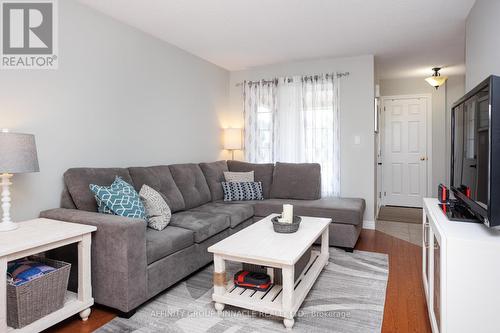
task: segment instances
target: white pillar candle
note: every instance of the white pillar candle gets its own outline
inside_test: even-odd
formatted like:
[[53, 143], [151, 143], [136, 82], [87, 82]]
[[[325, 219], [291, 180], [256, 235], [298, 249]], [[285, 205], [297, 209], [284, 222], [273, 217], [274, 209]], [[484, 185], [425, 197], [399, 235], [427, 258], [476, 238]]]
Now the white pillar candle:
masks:
[[283, 217], [286, 221], [288, 223], [292, 223], [293, 221], [293, 205], [288, 204], [284, 204], [283, 207]]

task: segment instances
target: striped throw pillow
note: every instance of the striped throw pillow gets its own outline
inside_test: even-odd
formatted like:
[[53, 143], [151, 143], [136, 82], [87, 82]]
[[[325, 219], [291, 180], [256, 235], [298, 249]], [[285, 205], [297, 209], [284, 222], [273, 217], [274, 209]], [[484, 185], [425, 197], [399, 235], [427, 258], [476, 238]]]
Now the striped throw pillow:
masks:
[[222, 185], [224, 193], [224, 201], [238, 201], [259, 200], [263, 200], [262, 187], [262, 182], [222, 182]]

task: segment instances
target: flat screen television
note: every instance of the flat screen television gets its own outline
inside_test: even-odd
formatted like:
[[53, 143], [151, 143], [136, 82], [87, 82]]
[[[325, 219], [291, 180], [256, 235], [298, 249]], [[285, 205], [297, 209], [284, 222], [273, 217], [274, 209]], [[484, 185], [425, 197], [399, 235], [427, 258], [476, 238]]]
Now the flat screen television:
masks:
[[500, 77], [490, 76], [453, 105], [451, 113], [451, 164], [450, 187], [456, 199], [465, 206], [481, 221], [488, 227], [500, 227]]

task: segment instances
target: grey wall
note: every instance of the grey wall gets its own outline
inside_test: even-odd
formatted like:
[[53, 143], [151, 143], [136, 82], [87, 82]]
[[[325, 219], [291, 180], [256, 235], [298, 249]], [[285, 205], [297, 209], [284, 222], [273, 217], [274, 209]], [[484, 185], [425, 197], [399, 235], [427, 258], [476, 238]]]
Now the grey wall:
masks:
[[73, 1], [59, 1], [59, 48], [60, 54], [59, 69], [52, 71], [1, 71], [0, 76], [0, 127], [36, 135], [41, 172], [36, 174], [16, 175], [13, 179], [13, 219], [20, 220], [36, 217], [40, 210], [58, 206], [62, 183], [62, 174], [69, 167], [84, 166], [103, 167], [141, 165], [215, 160], [220, 154], [220, 126], [219, 113], [227, 107], [229, 73], [224, 70], [181, 50], [103, 15]]
[[[374, 172], [375, 172], [373, 119], [374, 99], [374, 56], [368, 55], [359, 57], [326, 59], [286, 63], [266, 66], [241, 71], [231, 72], [230, 93], [230, 106], [224, 117], [227, 126], [243, 127], [242, 93], [241, 88], [234, 85], [245, 80], [251, 80], [270, 79], [275, 77], [295, 75], [305, 75], [349, 71], [351, 76], [342, 79], [340, 88], [341, 112], [341, 195], [347, 197], [360, 197], [366, 199], [367, 205], [365, 220], [374, 220], [374, 201], [375, 185]], [[361, 140], [360, 145], [354, 145], [354, 136], [360, 136]], [[235, 156], [242, 159], [242, 155]]]
[[500, 45], [499, 41], [500, 23], [500, 1], [496, 0], [476, 0], [476, 1], [466, 21], [466, 87], [467, 91], [473, 88], [488, 76], [492, 74], [500, 75]]
[[464, 94], [464, 76], [453, 76], [448, 79], [446, 84], [437, 90], [431, 86], [422, 78], [390, 79], [384, 80], [380, 80], [380, 90], [382, 96], [421, 94], [431, 94], [432, 98], [432, 186], [430, 193], [431, 196], [436, 190], [439, 183], [448, 181], [447, 177], [449, 170], [449, 135], [451, 105]]

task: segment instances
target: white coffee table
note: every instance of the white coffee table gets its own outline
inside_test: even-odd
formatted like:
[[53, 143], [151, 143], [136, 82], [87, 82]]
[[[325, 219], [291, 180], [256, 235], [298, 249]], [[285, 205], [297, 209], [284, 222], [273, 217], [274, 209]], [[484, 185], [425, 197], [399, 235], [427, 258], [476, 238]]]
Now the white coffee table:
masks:
[[[214, 289], [213, 298], [216, 310], [220, 313], [224, 308], [225, 304], [260, 312], [284, 318], [285, 327], [291, 329], [294, 324], [294, 317], [300, 306], [322, 270], [328, 264], [329, 252], [329, 226], [331, 219], [323, 218], [303, 217], [299, 230], [295, 233], [289, 234], [281, 234], [274, 232], [270, 219], [278, 214], [273, 214], [208, 248], [208, 251], [214, 254]], [[282, 285], [275, 285], [266, 292], [256, 291], [235, 287], [231, 277], [228, 282], [227, 273], [225, 269], [225, 261], [241, 262], [269, 267], [267, 272], [272, 278], [273, 267], [282, 269], [283, 280]], [[294, 281], [294, 266], [301, 257], [321, 235], [321, 251], [312, 251], [311, 258], [301, 275]]]

